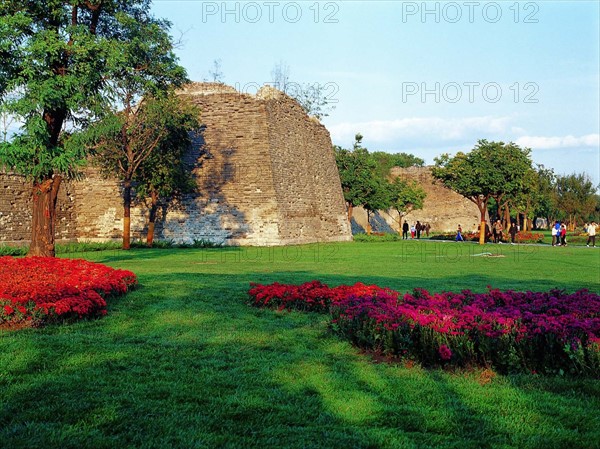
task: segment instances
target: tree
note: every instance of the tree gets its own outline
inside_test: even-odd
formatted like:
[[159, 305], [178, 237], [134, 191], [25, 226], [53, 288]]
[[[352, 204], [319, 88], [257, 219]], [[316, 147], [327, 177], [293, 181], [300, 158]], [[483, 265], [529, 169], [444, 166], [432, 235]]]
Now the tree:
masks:
[[214, 60], [213, 61], [213, 66], [209, 71], [209, 75], [212, 79], [212, 82], [223, 84], [224, 74], [222, 70], [222, 64], [221, 59], [216, 59]]
[[149, 203], [149, 210], [147, 240], [147, 246], [152, 247], [154, 236], [155, 223], [159, 200], [163, 198], [169, 198], [193, 191], [196, 185], [191, 175], [191, 169], [184, 164], [184, 156], [192, 144], [191, 134], [199, 128], [199, 110], [194, 106], [178, 98], [172, 98], [162, 110], [164, 122], [156, 126], [165, 126], [166, 134], [157, 146], [141, 164], [136, 179], [136, 194], [141, 198], [147, 198]]
[[[25, 175], [31, 180], [33, 198], [31, 255], [54, 256], [54, 233], [57, 195], [63, 178], [73, 178], [86, 160], [86, 149], [77, 134], [119, 98], [119, 90], [128, 79], [134, 79], [142, 85], [144, 91], [154, 93], [172, 82], [174, 72], [177, 79], [185, 79], [185, 70], [177, 65], [171, 40], [167, 33], [169, 23], [150, 16], [150, 0], [132, 0], [125, 2], [118, 0], [60, 0], [50, 1], [32, 0], [25, 3], [19, 0], [3, 0], [0, 4], [0, 99], [10, 113], [23, 117], [23, 129], [7, 142], [0, 144], [0, 165], [9, 170]], [[7, 102], [6, 95], [10, 92], [20, 92], [17, 99]]]
[[370, 158], [367, 150], [361, 146], [362, 139], [362, 135], [356, 133], [353, 150], [349, 150], [334, 146], [334, 150], [342, 187], [343, 194], [348, 208], [348, 220], [351, 221], [352, 217], [353, 208], [361, 205], [365, 203], [368, 192], [372, 189], [371, 185], [373, 181], [376, 168], [374, 161]]
[[556, 180], [556, 176], [552, 169], [547, 169], [542, 165], [538, 164], [535, 170], [534, 186], [534, 190], [531, 196], [533, 204], [533, 215], [539, 217], [544, 217], [548, 223], [552, 223], [557, 216], [558, 212], [558, 206], [555, 186]]
[[8, 138], [9, 133], [14, 129], [19, 121], [19, 117], [15, 113], [11, 112], [11, 108], [9, 106], [10, 103], [18, 98], [18, 94], [15, 92], [9, 92], [4, 95], [5, 100], [0, 102], [0, 127], [2, 135], [0, 139], [0, 143], [2, 142], [6, 143], [9, 139]]
[[[155, 217], [157, 201], [161, 194], [167, 194], [176, 189], [179, 183], [178, 177], [179, 173], [177, 165], [182, 162], [175, 160], [190, 143], [187, 133], [198, 127], [197, 114], [193, 110], [187, 109], [175, 94], [157, 98], [148, 96], [139, 101], [134, 107], [126, 103], [126, 107], [121, 111], [116, 112], [91, 127], [88, 132], [88, 144], [93, 157], [93, 162], [99, 166], [103, 175], [109, 178], [117, 176], [123, 184], [124, 221], [123, 226], [123, 249], [130, 249], [130, 214], [132, 199], [132, 190], [136, 181], [142, 181], [143, 192], [156, 197], [151, 210], [151, 223]], [[175, 164], [168, 168], [164, 168], [167, 163]], [[172, 153], [170, 145], [174, 146]]]
[[298, 103], [308, 115], [312, 116], [320, 120], [328, 115], [336, 107], [331, 104], [332, 100], [328, 98], [325, 87], [318, 83], [310, 84], [308, 83], [302, 84], [290, 81], [290, 68], [285, 62], [281, 61], [275, 65], [271, 72], [272, 80], [274, 87], [285, 93], [298, 102]]
[[386, 210], [392, 207], [399, 208], [422, 207], [422, 195], [424, 199], [424, 192], [415, 185], [403, 183], [399, 180], [391, 184], [388, 179], [388, 174], [382, 175], [380, 167], [367, 149], [362, 146], [363, 135], [356, 133], [352, 151], [338, 147], [334, 147], [343, 192], [348, 208], [348, 220], [351, 221], [353, 208], [360, 205], [367, 211], [367, 233], [371, 234], [371, 220], [373, 213], [379, 210]]
[[453, 157], [445, 154], [435, 159], [436, 165], [432, 170], [433, 177], [439, 180], [447, 187], [455, 191], [476, 204], [480, 212], [480, 244], [485, 244], [485, 228], [486, 214], [489, 201], [493, 196], [500, 205], [504, 196], [516, 195], [520, 191], [525, 173], [532, 163], [529, 157], [530, 149], [522, 149], [513, 143], [505, 144], [501, 142], [489, 142], [481, 139], [476, 146], [467, 154], [460, 152]]
[[371, 220], [374, 213], [379, 210], [388, 210], [391, 206], [393, 193], [389, 182], [383, 178], [376, 176], [375, 175], [365, 187], [366, 188], [363, 201], [361, 205], [367, 213], [367, 234], [371, 234], [372, 227], [371, 224]]
[[275, 88], [283, 92], [287, 93], [290, 81], [290, 70], [289, 65], [284, 62], [285, 61], [281, 61], [275, 65], [271, 71], [272, 82]]
[[516, 194], [510, 201], [512, 208], [514, 208], [517, 220], [520, 224], [520, 216], [523, 215], [523, 222], [520, 227], [522, 230], [526, 231], [530, 229], [534, 216], [535, 201], [537, 201], [537, 189], [538, 173], [532, 166], [526, 173], [523, 178], [522, 190]]
[[426, 192], [414, 180], [410, 183], [401, 179], [400, 177], [396, 177], [391, 184], [391, 203], [390, 207], [398, 213], [398, 232], [402, 234], [402, 221], [404, 216], [414, 210], [422, 209], [424, 204], [424, 200], [426, 196]]
[[557, 201], [560, 208], [564, 212], [564, 217], [572, 230], [576, 227], [577, 221], [584, 221], [594, 212], [596, 204], [595, 192], [596, 188], [586, 173], [574, 174], [556, 177], [556, 185]]

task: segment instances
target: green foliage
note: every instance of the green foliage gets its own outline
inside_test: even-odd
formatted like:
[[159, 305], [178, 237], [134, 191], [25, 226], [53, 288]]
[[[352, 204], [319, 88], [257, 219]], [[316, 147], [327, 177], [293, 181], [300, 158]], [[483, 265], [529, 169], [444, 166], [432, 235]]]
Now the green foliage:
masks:
[[420, 187], [416, 181], [409, 182], [397, 177], [391, 184], [391, 192], [392, 196], [391, 207], [398, 212], [401, 217], [412, 210], [418, 210], [423, 208], [426, 192]]
[[596, 188], [586, 173], [575, 174], [560, 176], [556, 176], [556, 197], [559, 208], [562, 213], [558, 218], [567, 219], [571, 222], [573, 220], [586, 221], [593, 213], [597, 203], [597, 199], [595, 195]]
[[[439, 180], [447, 187], [453, 190], [476, 204], [480, 212], [480, 221], [484, 221], [490, 198], [494, 198], [499, 205], [502, 198], [514, 198], [526, 191], [528, 187], [528, 174], [531, 169], [530, 148], [523, 149], [513, 143], [491, 142], [481, 139], [469, 153], [458, 152], [454, 157], [444, 154], [435, 159], [436, 165], [432, 170], [433, 177]], [[484, 230], [480, 229], [480, 243], [484, 238]]]
[[400, 167], [405, 168], [413, 166], [420, 167], [424, 166], [425, 162], [423, 159], [417, 157], [412, 154], [402, 152], [400, 153], [388, 153], [380, 151], [370, 152], [371, 156], [377, 165], [379, 174], [384, 177], [386, 177], [390, 174], [390, 170], [394, 167]]
[[397, 233], [374, 233], [370, 235], [363, 233], [358, 233], [353, 236], [353, 241], [363, 243], [374, 243], [393, 242], [401, 240], [401, 236]]
[[[149, 0], [87, 2], [53, 2], [31, 1], [24, 7], [22, 1], [7, 1], [0, 4], [0, 52], [3, 62], [0, 71], [0, 98], [6, 111], [22, 117], [24, 121], [23, 129], [8, 142], [0, 144], [0, 165], [37, 181], [49, 178], [56, 174], [72, 178], [85, 162], [86, 152], [75, 133], [113, 105], [114, 98], [124, 86], [137, 86], [146, 91], [156, 93], [172, 82], [173, 78], [185, 80], [185, 70], [177, 65], [177, 60], [172, 51], [172, 42], [167, 32], [169, 23], [153, 18], [149, 13]], [[13, 98], [7, 100], [7, 94], [13, 94]]]
[[102, 173], [108, 177], [116, 175], [126, 181], [140, 181], [139, 190], [147, 195], [151, 190], [156, 190], [163, 195], [169, 195], [179, 186], [184, 185], [184, 170], [181, 164], [181, 157], [191, 144], [190, 132], [198, 128], [198, 110], [173, 94], [156, 97], [147, 96], [134, 107], [105, 116], [102, 120], [92, 125], [81, 138], [90, 149], [94, 163], [100, 167]]
[[178, 194], [192, 192], [196, 185], [191, 175], [191, 167], [186, 167], [183, 160], [184, 155], [192, 145], [192, 135], [199, 129], [200, 125], [198, 118], [201, 113], [197, 107], [176, 96], [170, 96], [164, 99], [150, 101], [143, 106], [155, 109], [155, 114], [148, 114], [145, 118], [147, 127], [165, 130], [165, 137], [160, 140], [155, 148], [141, 164], [138, 173], [135, 177], [137, 196], [142, 197], [147, 197], [154, 194], [161, 198], [171, 197]]
[[[79, 135], [91, 123], [122, 108], [131, 111], [145, 95], [160, 96], [168, 87], [180, 85], [186, 80], [185, 70], [178, 65], [171, 38], [168, 34], [169, 23], [155, 18], [150, 14], [150, 0], [40, 1], [3, 0], [0, 4], [0, 54], [2, 61], [0, 72], [0, 100], [2, 113], [22, 118], [23, 126], [9, 141], [0, 142], [0, 168], [24, 175], [30, 180], [43, 201], [33, 201], [31, 254], [54, 256], [54, 228], [55, 210], [42, 210], [42, 204], [55, 209], [56, 198], [62, 178], [75, 178], [87, 159], [86, 139]], [[113, 121], [104, 130], [114, 136], [117, 124]]]
[[444, 185], [476, 203], [482, 200], [486, 202], [490, 197], [505, 194], [515, 194], [521, 191], [524, 176], [531, 166], [530, 149], [522, 149], [513, 143], [505, 144], [501, 142], [489, 142], [481, 139], [476, 146], [467, 154], [460, 152], [453, 157], [445, 154], [435, 159], [436, 165], [432, 170], [433, 177], [442, 181]]
[[389, 154], [381, 152], [370, 153], [367, 149], [362, 146], [362, 135], [357, 133], [352, 150], [347, 150], [340, 147], [334, 147], [335, 154], [345, 199], [351, 206], [362, 206], [369, 211], [382, 210], [392, 207], [398, 207], [404, 211], [410, 208], [422, 208], [422, 203], [425, 195], [423, 190], [414, 183], [403, 182], [397, 178], [390, 186], [388, 178], [391, 167], [398, 166], [423, 165], [424, 161], [414, 156], [403, 153], [397, 154]]
[[347, 203], [353, 207], [365, 205], [369, 200], [371, 194], [383, 185], [381, 178], [377, 176], [375, 162], [370, 158], [367, 150], [361, 146], [362, 135], [357, 134], [353, 150], [346, 150], [336, 146], [334, 149], [344, 197]]

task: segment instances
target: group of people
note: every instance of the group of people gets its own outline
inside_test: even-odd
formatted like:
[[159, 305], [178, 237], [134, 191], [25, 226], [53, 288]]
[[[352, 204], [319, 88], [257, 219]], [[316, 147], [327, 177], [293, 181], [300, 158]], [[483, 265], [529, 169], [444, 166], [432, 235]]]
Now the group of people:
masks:
[[567, 246], [566, 237], [567, 229], [565, 224], [555, 220], [554, 226], [553, 224], [551, 231], [552, 239], [552, 246]]
[[[551, 229], [552, 241], [552, 246], [567, 246], [566, 236], [567, 232], [567, 228], [565, 223], [560, 223], [559, 221], [555, 221], [555, 222]], [[594, 222], [590, 223], [586, 223], [584, 226], [584, 232], [586, 232], [588, 236], [586, 246], [590, 248], [590, 244], [595, 247], [596, 234], [596, 230], [597, 224]]]
[[[485, 241], [487, 242], [491, 237], [493, 242], [499, 244], [503, 243], [503, 226], [500, 220], [496, 220], [496, 221], [492, 226], [492, 232], [489, 226], [486, 222], [485, 229]], [[516, 239], [516, 236], [519, 230], [518, 226], [515, 222], [511, 222], [508, 232], [510, 236], [511, 243], [514, 244]], [[462, 234], [462, 228], [459, 223], [457, 230], [455, 241], [464, 241], [464, 238]]]
[[[418, 221], [412, 225], [405, 221], [402, 227], [402, 239], [408, 239], [410, 234], [410, 239], [421, 239], [421, 232], [425, 232], [428, 238], [431, 227], [428, 222], [423, 224]], [[486, 222], [485, 231], [486, 242], [490, 240], [499, 244], [504, 243], [503, 224], [498, 218], [490, 227]], [[567, 246], [567, 224], [556, 221], [551, 229], [552, 241], [552, 246]], [[596, 231], [597, 223], [585, 223], [584, 230], [588, 234], [587, 246], [595, 247], [596, 239]], [[519, 227], [516, 222], [512, 221], [508, 230], [511, 245], [515, 243], [517, 234], [519, 231]], [[455, 241], [460, 242], [465, 242], [461, 225], [459, 223], [456, 234]]]
[[425, 233], [428, 238], [431, 227], [428, 223], [421, 224], [419, 220], [414, 224], [409, 226], [408, 222], [405, 221], [402, 227], [402, 239], [408, 239], [409, 230], [410, 232], [411, 239], [420, 239], [422, 232], [426, 232]]

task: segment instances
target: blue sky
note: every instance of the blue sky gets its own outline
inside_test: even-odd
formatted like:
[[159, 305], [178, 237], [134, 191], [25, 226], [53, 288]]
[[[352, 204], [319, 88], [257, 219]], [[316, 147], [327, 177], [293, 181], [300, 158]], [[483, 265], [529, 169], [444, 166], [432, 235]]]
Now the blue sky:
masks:
[[214, 60], [220, 60], [225, 82], [249, 93], [254, 93], [257, 86], [271, 82], [271, 71], [280, 61], [289, 66], [291, 81], [321, 85], [337, 106], [323, 122], [331, 134], [334, 143], [349, 148], [357, 131], [364, 135], [363, 144], [371, 150], [410, 152], [432, 163], [435, 156], [445, 152], [469, 151], [479, 139], [512, 141], [532, 149], [532, 159], [562, 174], [586, 172], [597, 186], [600, 182], [599, 5], [597, 1], [473, 2], [378, 2], [320, 1], [300, 2], [274, 1], [243, 2], [155, 0], [153, 10], [156, 16], [170, 19], [174, 37], [182, 36], [182, 44], [177, 52], [192, 81], [208, 79]]

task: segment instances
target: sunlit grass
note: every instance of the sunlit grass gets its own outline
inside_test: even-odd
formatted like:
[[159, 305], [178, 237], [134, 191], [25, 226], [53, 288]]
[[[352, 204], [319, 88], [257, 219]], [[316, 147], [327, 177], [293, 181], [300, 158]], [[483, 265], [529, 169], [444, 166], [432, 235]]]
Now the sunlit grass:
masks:
[[[554, 248], [422, 242], [393, 243], [312, 245], [284, 248], [251, 248], [109, 251], [82, 253], [77, 256], [136, 272], [141, 288], [110, 302], [108, 316], [99, 320], [0, 334], [0, 448], [17, 448], [394, 448], [440, 447], [445, 448], [600, 448], [600, 386], [598, 380], [527, 375], [482, 377], [481, 370], [450, 372], [378, 363], [328, 332], [326, 316], [255, 309], [245, 305], [250, 281], [296, 283], [317, 279], [332, 285], [361, 281], [402, 290], [421, 287], [434, 291], [469, 288], [481, 292], [488, 286], [515, 290], [559, 288], [572, 291], [582, 288], [600, 290], [600, 249]], [[484, 251], [500, 257], [485, 257]]]

